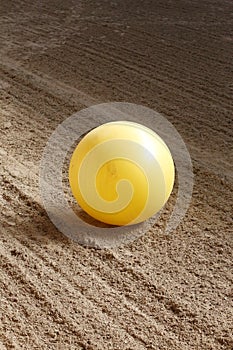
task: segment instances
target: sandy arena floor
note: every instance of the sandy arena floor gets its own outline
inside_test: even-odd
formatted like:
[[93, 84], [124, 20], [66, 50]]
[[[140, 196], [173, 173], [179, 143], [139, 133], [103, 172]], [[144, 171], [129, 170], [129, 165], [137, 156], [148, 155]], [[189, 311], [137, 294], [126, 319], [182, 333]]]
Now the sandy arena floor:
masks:
[[[232, 162], [233, 122], [233, 2], [229, 0], [109, 1], [59, 0], [2, 0], [0, 6], [0, 197], [0, 298], [0, 349], [50, 349], [69, 350], [73, 349], [126, 350], [158, 349], [175, 350], [229, 350], [233, 348], [232, 262], [232, 216], [233, 170]], [[167, 218], [165, 213], [158, 224], [141, 238], [131, 244], [113, 249], [96, 250], [84, 247], [65, 238], [51, 223], [42, 207], [38, 186], [38, 170], [43, 149], [53, 130], [70, 115], [90, 105], [110, 101], [125, 101], [144, 105], [156, 110], [168, 118], [181, 134], [190, 152], [194, 166], [195, 182], [192, 203], [184, 220], [173, 234], [165, 235], [159, 228]]]

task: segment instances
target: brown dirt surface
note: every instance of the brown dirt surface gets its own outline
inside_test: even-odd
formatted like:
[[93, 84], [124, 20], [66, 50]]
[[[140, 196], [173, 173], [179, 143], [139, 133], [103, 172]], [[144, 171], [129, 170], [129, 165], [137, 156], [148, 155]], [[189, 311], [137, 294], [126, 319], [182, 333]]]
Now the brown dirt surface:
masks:
[[[231, 350], [233, 346], [232, 260], [233, 126], [233, 3], [229, 0], [173, 0], [167, 1], [111, 0], [96, 1], [54, 0], [2, 0], [0, 6], [0, 185], [0, 299], [0, 349], [52, 349], [69, 350], [73, 349], [128, 350], [148, 349], [179, 350]], [[98, 250], [84, 247], [67, 239], [51, 223], [41, 203], [38, 186], [39, 164], [44, 147], [53, 130], [70, 115], [87, 106], [107, 101], [124, 101], [144, 105], [156, 110], [167, 117], [181, 134], [190, 152], [194, 167], [195, 181], [192, 203], [184, 220], [173, 234], [166, 235], [159, 230], [167, 215], [142, 237], [130, 244], [119, 248]]]

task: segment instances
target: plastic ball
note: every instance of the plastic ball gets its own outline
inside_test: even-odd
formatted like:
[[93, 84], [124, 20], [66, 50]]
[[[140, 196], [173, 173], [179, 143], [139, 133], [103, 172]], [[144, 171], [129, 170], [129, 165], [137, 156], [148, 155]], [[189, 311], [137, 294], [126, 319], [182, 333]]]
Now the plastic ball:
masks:
[[126, 121], [119, 121], [104, 124], [90, 131], [78, 144], [71, 158], [69, 170], [69, 179], [72, 192], [81, 208], [91, 216], [96, 219], [102, 222], [113, 225], [128, 225], [140, 223], [156, 214], [164, 205], [167, 201], [173, 188], [175, 171], [172, 156], [165, 142], [152, 130], [140, 124]]

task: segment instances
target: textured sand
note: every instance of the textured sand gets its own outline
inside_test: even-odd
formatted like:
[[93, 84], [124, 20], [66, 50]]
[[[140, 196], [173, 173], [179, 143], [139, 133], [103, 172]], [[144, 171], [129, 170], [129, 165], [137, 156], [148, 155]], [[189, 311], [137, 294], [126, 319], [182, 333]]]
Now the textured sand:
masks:
[[[233, 320], [232, 287], [232, 208], [233, 173], [232, 168], [233, 79], [233, 2], [225, 0], [141, 1], [137, 0], [115, 1], [23, 1], [2, 0], [0, 6], [0, 92], [1, 96], [0, 115], [0, 256], [0, 349], [52, 349], [69, 350], [74, 349], [127, 350], [131, 349], [230, 350], [233, 346], [232, 330]], [[88, 249], [68, 240], [54, 228], [41, 205], [38, 187], [38, 172], [41, 155], [48, 138], [57, 125], [73, 113], [87, 106], [106, 101], [123, 101], [146, 105], [167, 116], [181, 134], [189, 149], [194, 166], [195, 182], [192, 204], [185, 219], [173, 235], [164, 235], [161, 230], [168, 215], [166, 212], [156, 226], [132, 244], [115, 249], [105, 250]]]

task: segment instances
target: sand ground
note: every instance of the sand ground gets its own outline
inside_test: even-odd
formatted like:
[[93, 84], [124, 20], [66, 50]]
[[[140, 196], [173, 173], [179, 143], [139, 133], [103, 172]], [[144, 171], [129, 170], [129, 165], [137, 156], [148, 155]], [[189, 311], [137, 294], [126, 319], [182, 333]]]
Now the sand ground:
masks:
[[[77, 349], [124, 350], [128, 349], [229, 350], [233, 348], [232, 259], [232, 198], [233, 180], [232, 163], [233, 63], [233, 2], [226, 0], [141, 1], [137, 0], [106, 1], [42, 0], [33, 2], [24, 0], [2, 0], [0, 6], [0, 92], [1, 96], [0, 115], [0, 255], [0, 349], [55, 349], [66, 350]], [[185, 219], [172, 235], [166, 235], [159, 230], [166, 216], [140, 239], [128, 245], [112, 249], [97, 250], [83, 247], [67, 239], [52, 225], [41, 204], [38, 187], [38, 170], [43, 149], [52, 131], [70, 115], [87, 106], [107, 101], [124, 101], [145, 105], [165, 115], [179, 131], [188, 147], [193, 161], [195, 180], [192, 202]]]

